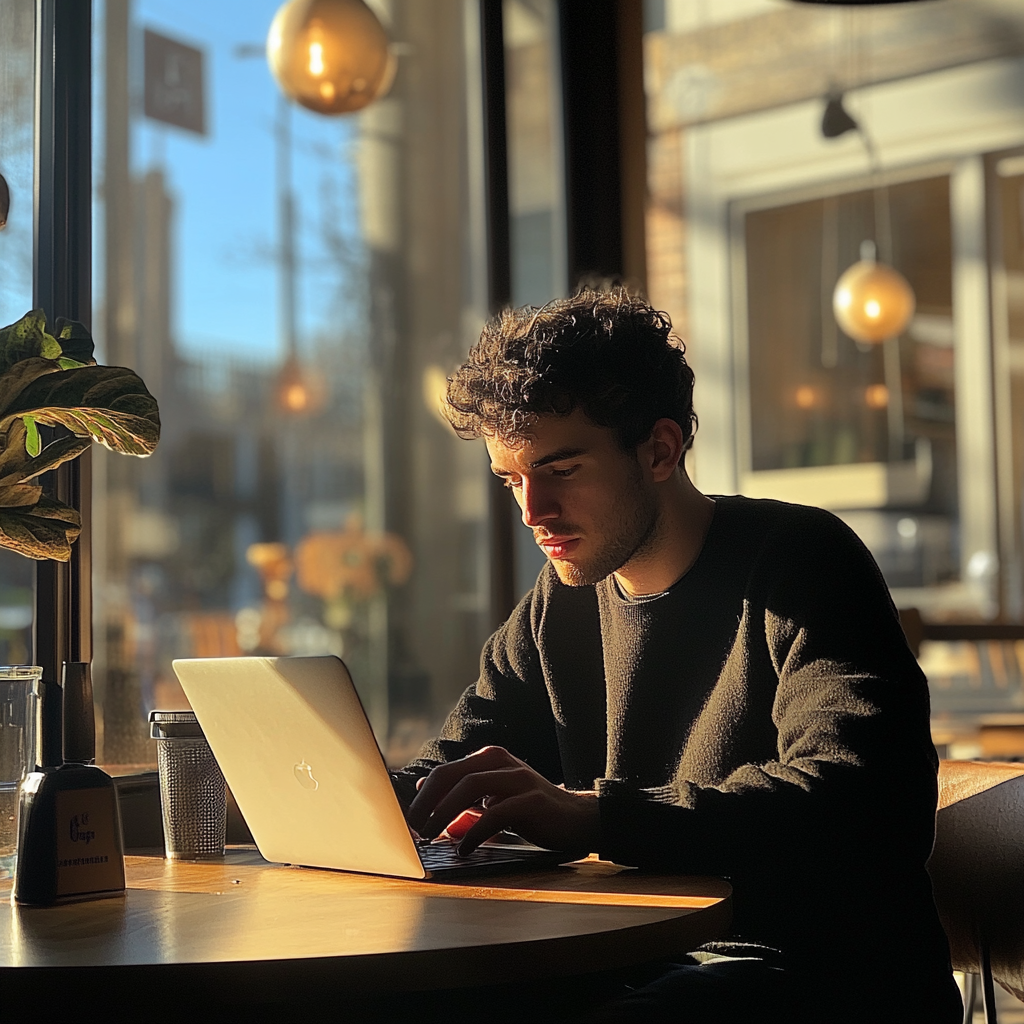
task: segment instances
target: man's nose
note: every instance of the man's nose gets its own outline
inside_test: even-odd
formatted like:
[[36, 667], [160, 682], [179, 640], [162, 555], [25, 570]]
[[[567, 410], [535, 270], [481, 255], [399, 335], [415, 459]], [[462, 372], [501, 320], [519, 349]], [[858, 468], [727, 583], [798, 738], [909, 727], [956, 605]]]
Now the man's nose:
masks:
[[541, 484], [524, 479], [521, 488], [521, 499], [522, 521], [527, 527], [534, 528], [546, 521], [557, 517], [560, 512], [560, 508], [553, 494]]

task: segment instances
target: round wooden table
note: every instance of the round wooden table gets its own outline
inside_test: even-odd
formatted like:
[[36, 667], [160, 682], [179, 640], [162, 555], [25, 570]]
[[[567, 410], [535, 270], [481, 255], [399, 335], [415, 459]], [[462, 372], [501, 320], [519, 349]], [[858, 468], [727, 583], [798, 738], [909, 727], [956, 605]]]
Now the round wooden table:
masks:
[[266, 864], [254, 851], [230, 851], [223, 861], [196, 863], [135, 856], [126, 858], [128, 889], [126, 897], [43, 908], [3, 905], [0, 917], [0, 1000], [36, 1009], [75, 993], [74, 1003], [115, 1000], [122, 1004], [160, 992], [160, 1006], [191, 1005], [208, 998], [220, 1004], [284, 1004], [320, 993], [360, 995], [519, 983], [623, 968], [684, 952], [722, 934], [729, 924], [731, 888], [716, 878], [648, 875], [590, 859], [564, 867], [455, 884], [410, 881]]

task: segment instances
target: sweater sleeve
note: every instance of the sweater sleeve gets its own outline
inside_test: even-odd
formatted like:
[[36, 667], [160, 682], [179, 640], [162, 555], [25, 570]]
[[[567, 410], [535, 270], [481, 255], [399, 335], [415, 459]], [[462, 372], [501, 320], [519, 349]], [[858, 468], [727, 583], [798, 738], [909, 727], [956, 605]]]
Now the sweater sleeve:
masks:
[[644, 867], [727, 875], [771, 871], [806, 864], [809, 871], [834, 869], [839, 863], [856, 863], [858, 871], [898, 871], [900, 865], [921, 867], [929, 854], [934, 820], [937, 763], [930, 739], [927, 684], [905, 641], [897, 615], [877, 566], [857, 537], [836, 518], [809, 508], [783, 531], [769, 537], [751, 579], [744, 611], [749, 635], [743, 658], [749, 688], [774, 686], [771, 717], [778, 740], [774, 759], [741, 765], [717, 785], [699, 785], [678, 775], [667, 785], [650, 789], [632, 789], [627, 780], [598, 780], [604, 857]]
[[506, 748], [552, 782], [563, 782], [554, 720], [531, 623], [536, 592], [532, 591], [522, 600], [509, 618], [487, 641], [482, 652], [479, 679], [467, 688], [447, 718], [438, 737], [426, 743], [415, 760], [391, 776], [400, 799], [405, 806], [415, 793], [415, 781], [437, 765], [461, 758], [485, 746], [496, 745]]

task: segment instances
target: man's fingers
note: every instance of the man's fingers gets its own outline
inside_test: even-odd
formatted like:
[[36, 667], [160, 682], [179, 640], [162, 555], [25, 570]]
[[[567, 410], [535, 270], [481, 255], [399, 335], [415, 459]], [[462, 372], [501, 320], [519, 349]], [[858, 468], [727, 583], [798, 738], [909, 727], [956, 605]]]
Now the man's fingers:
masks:
[[479, 819], [468, 831], [458, 845], [459, 856], [467, 856], [482, 843], [507, 828], [516, 824], [519, 812], [525, 810], [530, 800], [530, 794], [523, 794], [508, 797], [484, 812]]
[[522, 766], [521, 762], [501, 747], [485, 747], [467, 757], [435, 767], [430, 774], [418, 783], [418, 790], [407, 811], [407, 819], [410, 826], [419, 831], [440, 800], [456, 786], [462, 778], [475, 773], [507, 767]]
[[423, 837], [432, 838], [439, 834], [447, 824], [468, 808], [480, 805], [485, 797], [496, 796], [506, 798], [534, 787], [534, 773], [526, 767], [517, 766], [500, 770], [480, 772], [465, 776], [447, 793], [437, 803], [433, 810], [420, 825], [410, 819], [410, 823]]
[[447, 824], [443, 834], [453, 842], [458, 843], [479, 819], [483, 812], [475, 807], [463, 811], [453, 820]]

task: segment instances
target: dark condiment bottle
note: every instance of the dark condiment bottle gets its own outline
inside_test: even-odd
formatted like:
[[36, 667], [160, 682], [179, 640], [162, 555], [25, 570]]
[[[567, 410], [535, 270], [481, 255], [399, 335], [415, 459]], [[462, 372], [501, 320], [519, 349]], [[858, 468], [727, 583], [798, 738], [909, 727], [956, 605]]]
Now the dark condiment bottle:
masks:
[[123, 843], [116, 789], [110, 776], [92, 763], [95, 758], [95, 735], [90, 665], [86, 663], [65, 663], [63, 687], [63, 764], [29, 773], [21, 785], [19, 816], [19, 833], [14, 898], [18, 903], [43, 905], [124, 894], [125, 886]]

